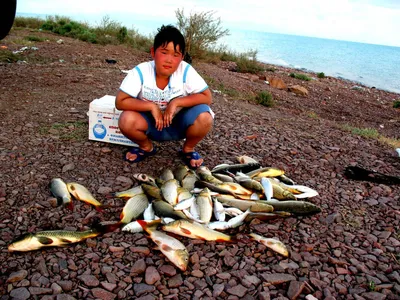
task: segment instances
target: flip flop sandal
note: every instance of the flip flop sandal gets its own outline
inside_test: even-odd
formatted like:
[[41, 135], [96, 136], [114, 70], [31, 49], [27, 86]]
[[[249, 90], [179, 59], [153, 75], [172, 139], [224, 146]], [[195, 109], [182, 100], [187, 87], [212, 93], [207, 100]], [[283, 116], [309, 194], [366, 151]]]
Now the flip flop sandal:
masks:
[[[202, 158], [199, 153], [195, 151], [191, 152], [184, 153], [182, 150], [179, 150], [179, 155], [183, 161], [186, 165], [187, 166], [192, 169], [196, 169], [198, 167], [193, 167], [190, 163], [191, 160], [198, 160], [201, 158]], [[203, 163], [200, 165], [203, 166], [204, 164], [204, 160]]]
[[[145, 151], [138, 147], [133, 147], [128, 150], [124, 152], [124, 157], [123, 155], [124, 160], [130, 163], [137, 163], [141, 161], [150, 156], [156, 155], [157, 149], [154, 145], [153, 147], [153, 150], [149, 152], [147, 151]], [[136, 159], [132, 160], [131, 160], [126, 157], [128, 153], [137, 155]]]

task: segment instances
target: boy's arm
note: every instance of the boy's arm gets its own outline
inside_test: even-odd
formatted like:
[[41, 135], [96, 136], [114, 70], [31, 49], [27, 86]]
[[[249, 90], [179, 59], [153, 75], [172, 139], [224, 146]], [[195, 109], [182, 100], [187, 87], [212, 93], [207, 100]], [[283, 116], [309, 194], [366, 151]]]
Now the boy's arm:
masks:
[[204, 104], [211, 105], [212, 101], [212, 96], [209, 88], [207, 88], [207, 89], [199, 93], [191, 94], [187, 96], [177, 98], [172, 101], [176, 106], [177, 107], [191, 107], [200, 104]]
[[126, 111], [124, 110], [133, 111], [138, 111], [142, 112], [147, 111], [151, 111], [159, 107], [153, 102], [139, 99], [135, 98], [124, 92], [120, 90], [117, 93], [115, 105], [118, 110], [121, 110]]

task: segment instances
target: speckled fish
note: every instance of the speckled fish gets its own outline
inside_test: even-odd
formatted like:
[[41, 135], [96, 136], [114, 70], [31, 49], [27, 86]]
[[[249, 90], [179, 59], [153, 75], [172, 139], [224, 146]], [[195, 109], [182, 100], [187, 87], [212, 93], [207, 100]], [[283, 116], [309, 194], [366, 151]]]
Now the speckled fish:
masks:
[[51, 231], [42, 231], [34, 233], [26, 233], [12, 241], [8, 247], [8, 252], [24, 252], [28, 251], [37, 250], [46, 247], [59, 247], [66, 246], [71, 244], [80, 242], [86, 239], [98, 236], [99, 235], [104, 232], [104, 228], [98, 225], [91, 229], [84, 231], [79, 232], [77, 231], [53, 230]]
[[194, 222], [187, 220], [177, 220], [161, 227], [163, 230], [169, 232], [194, 239], [198, 239], [210, 241], [224, 242], [228, 242], [232, 240], [232, 237], [228, 235], [219, 232], [211, 229], [204, 225]]
[[178, 181], [176, 179], [172, 179], [164, 182], [161, 187], [161, 192], [163, 199], [173, 206], [178, 203], [178, 187], [180, 186]]
[[92, 205], [95, 206], [96, 210], [101, 211], [104, 206], [104, 205], [94, 198], [94, 196], [90, 193], [88, 189], [82, 185], [81, 184], [72, 182], [73, 183], [67, 183], [67, 187], [69, 191], [74, 197], [76, 199]]
[[73, 204], [70, 192], [69, 192], [66, 184], [62, 179], [58, 178], [53, 178], [50, 183], [50, 190], [53, 195], [57, 200], [57, 205], [63, 205], [70, 209], [71, 210], [73, 210]]
[[255, 240], [261, 243], [270, 249], [280, 254], [285, 257], [287, 257], [289, 256], [289, 252], [286, 246], [280, 241], [276, 239], [270, 238], [266, 238], [254, 233], [249, 234], [249, 236], [253, 238]]
[[204, 188], [202, 192], [198, 195], [196, 199], [196, 203], [199, 209], [200, 220], [204, 221], [205, 222], [209, 222], [211, 219], [213, 211], [213, 206], [211, 197], [208, 188]]
[[146, 183], [155, 186], [157, 186], [156, 181], [154, 178], [146, 174], [141, 173], [137, 173], [133, 175], [133, 178], [140, 182], [141, 183]]
[[144, 211], [147, 207], [148, 207], [149, 203], [147, 196], [144, 194], [138, 194], [129, 199], [126, 203], [121, 213], [120, 218], [120, 223], [124, 224], [128, 224], [129, 223], [134, 219], [138, 218]]
[[[156, 243], [162, 253], [176, 266], [182, 271], [186, 271], [189, 260], [189, 254], [185, 246], [178, 240], [160, 231], [156, 230], [156, 227], [149, 224], [141, 220], [137, 221], [142, 225], [143, 229], [147, 232], [154, 243]], [[163, 225], [168, 226], [169, 225]]]
[[142, 188], [143, 187], [139, 185], [134, 187], [133, 187], [127, 190], [119, 192], [116, 192], [112, 194], [113, 196], [119, 198], [128, 199], [138, 194], [142, 194], [144, 192]]

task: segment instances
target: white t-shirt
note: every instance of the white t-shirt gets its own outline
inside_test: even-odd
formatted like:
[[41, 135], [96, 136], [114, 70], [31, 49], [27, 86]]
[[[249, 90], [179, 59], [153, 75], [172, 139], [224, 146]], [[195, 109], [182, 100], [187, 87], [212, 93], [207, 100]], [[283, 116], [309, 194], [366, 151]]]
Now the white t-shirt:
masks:
[[157, 87], [156, 80], [155, 62], [153, 61], [141, 63], [130, 71], [120, 86], [120, 90], [133, 97], [139, 99], [146, 99], [157, 103], [161, 110], [165, 110], [168, 104], [168, 102], [175, 98], [202, 92], [208, 88], [207, 84], [191, 65], [183, 61], [180, 64], [175, 72], [170, 77], [168, 85], [163, 90]]

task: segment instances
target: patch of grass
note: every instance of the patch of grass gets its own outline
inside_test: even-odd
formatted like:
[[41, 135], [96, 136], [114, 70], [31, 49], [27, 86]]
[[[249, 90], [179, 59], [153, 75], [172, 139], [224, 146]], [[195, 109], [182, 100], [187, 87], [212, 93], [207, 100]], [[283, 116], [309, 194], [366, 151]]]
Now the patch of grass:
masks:
[[264, 70], [257, 60], [256, 58], [257, 52], [257, 51], [250, 50], [249, 52], [240, 55], [239, 58], [236, 63], [237, 63], [237, 71], [243, 73], [249, 73], [256, 74], [259, 72]]
[[397, 100], [393, 102], [393, 108], [400, 108], [400, 100]]
[[88, 131], [88, 127], [87, 122], [83, 121], [76, 121], [74, 122], [56, 123], [50, 126], [39, 128], [39, 132], [44, 135], [52, 134], [54, 135], [58, 135], [61, 140], [70, 141], [82, 141], [87, 139]]
[[382, 135], [375, 129], [373, 128], [359, 128], [351, 126], [347, 124], [346, 125], [342, 125], [339, 127], [346, 131], [350, 132], [355, 135], [363, 136], [363, 137], [375, 139], [382, 143], [394, 148], [400, 148], [400, 140], [395, 138], [389, 138]]
[[239, 92], [237, 90], [225, 87], [222, 83], [216, 88], [219, 90], [224, 94], [225, 94], [231, 97], [235, 97], [234, 98], [239, 96]]
[[308, 76], [304, 74], [296, 73], [290, 73], [289, 77], [290, 75], [290, 77], [306, 81], [310, 81], [312, 80], [311, 77]]
[[368, 286], [368, 290], [372, 292], [376, 290], [376, 287], [375, 282], [371, 281], [369, 281]]
[[352, 133], [352, 134], [361, 136], [369, 138], [375, 138], [375, 139], [379, 137], [379, 133], [376, 129], [372, 128], [359, 128], [350, 126], [350, 125], [347, 124], [342, 126], [343, 129]]
[[321, 73], [317, 73], [317, 77], [323, 79], [321, 78], [325, 78], [325, 76], [324, 72], [319, 72]]
[[29, 28], [34, 29], [38, 29], [42, 26], [45, 21], [42, 19], [34, 17], [20, 17], [16, 16], [13, 25], [13, 27]]
[[256, 95], [256, 99], [255, 97], [257, 103], [267, 107], [273, 107], [275, 104], [273, 97], [271, 93], [267, 91], [261, 91]]
[[312, 111], [313, 112], [309, 112], [308, 115], [308, 116], [313, 119], [317, 119], [320, 117], [316, 114], [318, 113], [316, 113]]
[[36, 36], [27, 36], [23, 38], [25, 39], [25, 40], [33, 42], [44, 42], [45, 40], [45, 38], [43, 38]]
[[5, 50], [1, 49], [3, 50], [0, 50], [0, 62], [13, 63], [18, 62], [16, 61], [22, 60], [22, 56], [18, 54], [14, 54], [12, 51], [4, 49]]

